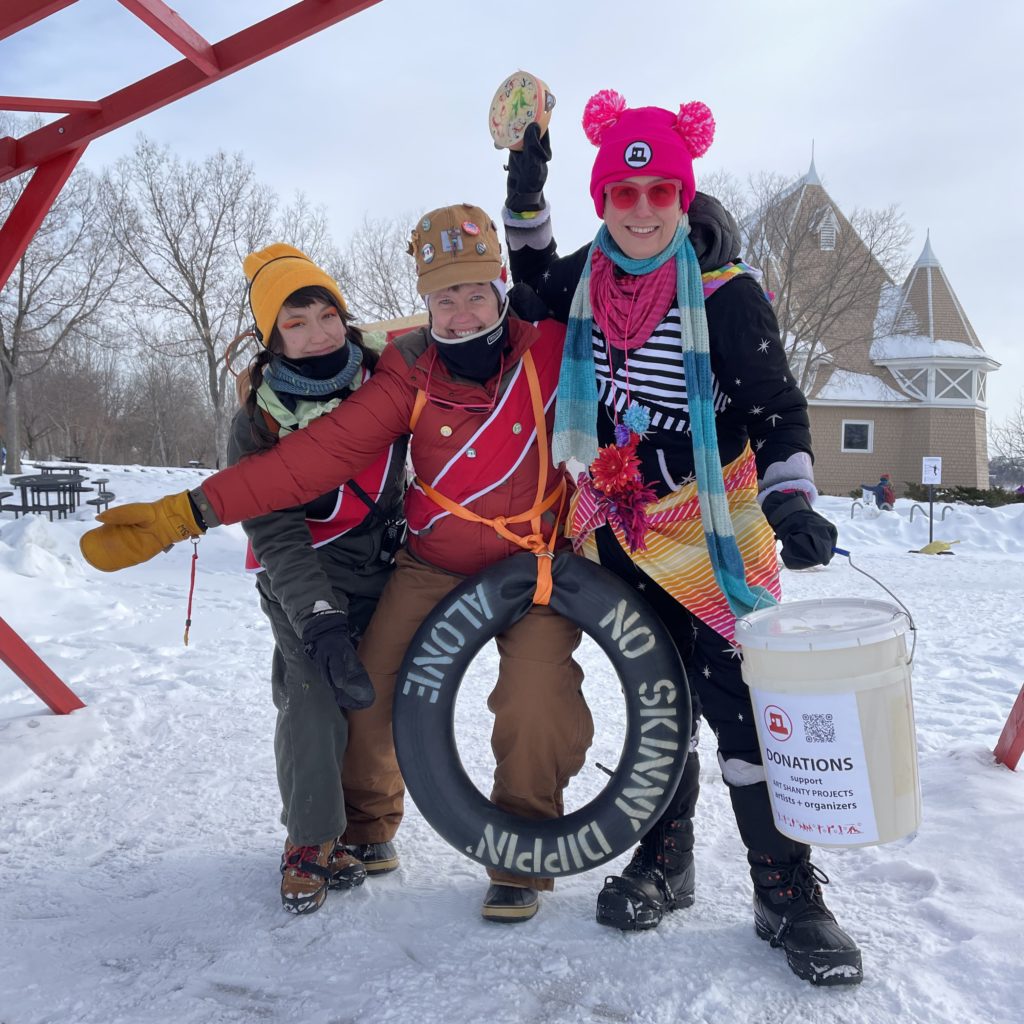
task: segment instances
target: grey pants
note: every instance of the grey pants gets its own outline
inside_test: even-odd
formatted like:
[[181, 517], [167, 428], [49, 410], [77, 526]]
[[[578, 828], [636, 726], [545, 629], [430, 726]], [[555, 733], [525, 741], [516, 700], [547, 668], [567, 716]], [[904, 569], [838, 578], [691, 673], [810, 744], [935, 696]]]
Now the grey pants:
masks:
[[348, 742], [348, 721], [336, 704], [331, 690], [303, 650], [301, 639], [296, 635], [281, 606], [260, 589], [261, 605], [270, 622], [275, 641], [271, 677], [273, 701], [278, 711], [274, 743], [278, 780], [282, 801], [281, 819], [293, 844], [318, 845], [343, 834], [346, 826], [342, 772], [343, 761]]

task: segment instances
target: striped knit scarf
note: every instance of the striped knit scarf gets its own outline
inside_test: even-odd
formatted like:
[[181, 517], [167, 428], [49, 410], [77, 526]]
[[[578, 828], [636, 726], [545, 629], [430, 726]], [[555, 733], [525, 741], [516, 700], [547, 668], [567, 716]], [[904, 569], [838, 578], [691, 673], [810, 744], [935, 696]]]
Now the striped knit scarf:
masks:
[[734, 614], [741, 615], [776, 601], [762, 586], [749, 587], [727, 503], [714, 416], [710, 348], [699, 263], [689, 239], [689, 219], [684, 215], [671, 243], [656, 256], [646, 260], [631, 260], [615, 243], [606, 226], [602, 225], [589, 252], [571, 304], [557, 399], [552, 451], [554, 463], [575, 459], [590, 467], [597, 454], [597, 385], [593, 354], [593, 317], [590, 292], [590, 272], [594, 251], [598, 249], [627, 274], [640, 275], [656, 270], [670, 258], [675, 258], [677, 283], [676, 299], [680, 310], [682, 347], [701, 521], [715, 579]]
[[348, 387], [357, 375], [362, 363], [363, 353], [361, 348], [357, 345], [349, 343], [345, 347], [348, 351], [348, 356], [340, 371], [327, 378], [319, 379], [299, 373], [283, 356], [274, 354], [264, 372], [264, 379], [276, 392], [307, 397], [323, 397]]

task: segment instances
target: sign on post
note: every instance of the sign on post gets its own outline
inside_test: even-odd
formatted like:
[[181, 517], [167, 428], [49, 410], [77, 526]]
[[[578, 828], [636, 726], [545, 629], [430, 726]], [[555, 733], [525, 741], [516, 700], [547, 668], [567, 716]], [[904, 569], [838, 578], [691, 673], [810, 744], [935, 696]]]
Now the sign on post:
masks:
[[941, 457], [922, 457], [922, 485], [932, 485], [932, 486], [941, 484], [941, 479], [942, 461]]

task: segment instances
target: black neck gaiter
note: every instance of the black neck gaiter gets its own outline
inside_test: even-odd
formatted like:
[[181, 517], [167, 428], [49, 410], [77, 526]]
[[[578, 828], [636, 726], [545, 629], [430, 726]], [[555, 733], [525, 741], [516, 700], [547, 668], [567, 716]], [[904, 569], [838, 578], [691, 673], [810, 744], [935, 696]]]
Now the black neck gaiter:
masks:
[[284, 364], [288, 366], [301, 376], [315, 380], [327, 380], [336, 376], [344, 369], [348, 362], [350, 354], [350, 344], [345, 345], [327, 354], [293, 359], [287, 359], [283, 356], [279, 357]]
[[438, 355], [452, 374], [482, 383], [491, 379], [499, 370], [503, 353], [507, 350], [509, 342], [508, 310], [507, 306], [501, 318], [493, 327], [475, 336], [461, 340], [439, 339], [435, 333]]

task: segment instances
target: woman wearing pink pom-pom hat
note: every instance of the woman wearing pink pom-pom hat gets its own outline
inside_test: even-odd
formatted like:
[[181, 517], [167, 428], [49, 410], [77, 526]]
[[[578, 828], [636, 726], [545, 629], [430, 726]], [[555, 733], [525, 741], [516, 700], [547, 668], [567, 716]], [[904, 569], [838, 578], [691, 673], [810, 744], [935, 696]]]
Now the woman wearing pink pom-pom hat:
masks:
[[514, 306], [533, 319], [551, 316], [568, 324], [556, 409], [552, 457], [583, 465], [568, 527], [578, 548], [640, 589], [671, 630], [687, 666], [694, 706], [693, 742], [682, 781], [668, 810], [643, 839], [621, 875], [608, 877], [596, 903], [598, 922], [626, 931], [655, 928], [666, 913], [694, 903], [693, 819], [699, 790], [697, 727], [701, 713], [715, 732], [720, 766], [751, 869], [756, 934], [784, 950], [793, 972], [817, 985], [857, 984], [862, 979], [861, 952], [824, 904], [820, 883], [828, 879], [810, 862], [810, 848], [783, 835], [775, 827], [748, 688], [741, 679], [739, 650], [732, 643], [737, 616], [780, 599], [777, 539], [785, 566], [797, 570], [829, 563], [838, 532], [812, 508], [816, 493], [806, 400], [791, 375], [774, 314], [755, 270], [740, 259], [740, 235], [734, 219], [715, 199], [696, 191], [693, 163], [713, 142], [715, 123], [709, 107], [694, 101], [677, 108], [630, 107], [619, 93], [606, 89], [590, 98], [583, 115], [583, 130], [597, 149], [588, 189], [601, 224], [593, 242], [559, 258], [543, 190], [551, 153], [549, 134], [534, 124], [526, 128], [521, 147], [508, 153], [508, 190], [503, 216], [510, 253]]

